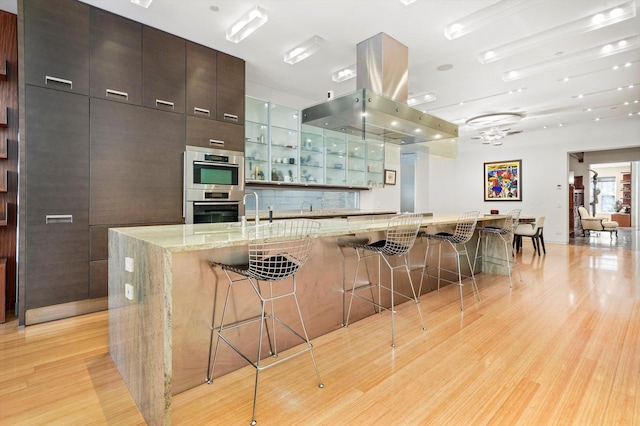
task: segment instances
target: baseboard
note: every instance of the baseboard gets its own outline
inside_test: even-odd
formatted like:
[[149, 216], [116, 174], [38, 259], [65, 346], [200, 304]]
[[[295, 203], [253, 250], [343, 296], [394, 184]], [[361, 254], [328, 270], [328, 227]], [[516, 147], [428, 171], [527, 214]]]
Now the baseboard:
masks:
[[82, 300], [66, 303], [27, 310], [25, 313], [25, 319], [26, 325], [31, 325], [71, 317], [109, 309], [108, 308], [108, 297]]

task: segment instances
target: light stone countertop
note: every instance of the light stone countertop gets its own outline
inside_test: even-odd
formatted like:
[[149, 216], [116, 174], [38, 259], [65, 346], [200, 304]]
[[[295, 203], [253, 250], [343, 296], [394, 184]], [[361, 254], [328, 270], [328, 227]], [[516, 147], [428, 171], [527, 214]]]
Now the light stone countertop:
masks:
[[[171, 252], [184, 252], [246, 245], [248, 241], [246, 229], [254, 225], [250, 223], [243, 229], [240, 223], [218, 223], [214, 224], [172, 225], [112, 228], [109, 232], [116, 232], [163, 248]], [[379, 218], [369, 217], [350, 220], [341, 218], [327, 219], [317, 219], [321, 224], [318, 237], [328, 237], [343, 236], [368, 232], [385, 231], [388, 224], [388, 217], [383, 216]], [[458, 215], [443, 215], [439, 216], [424, 216], [423, 227], [431, 225], [451, 225], [457, 223]], [[494, 220], [502, 217], [495, 215], [488, 217], [479, 216], [478, 222]]]

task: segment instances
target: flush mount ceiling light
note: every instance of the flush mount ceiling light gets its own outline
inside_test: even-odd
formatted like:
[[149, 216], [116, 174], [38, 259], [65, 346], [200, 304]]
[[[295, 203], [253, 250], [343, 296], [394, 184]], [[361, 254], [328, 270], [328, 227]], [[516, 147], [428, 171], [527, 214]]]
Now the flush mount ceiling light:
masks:
[[471, 137], [471, 139], [477, 139], [481, 140], [483, 144], [491, 144], [495, 146], [502, 145], [502, 139], [507, 136], [520, 133], [523, 130], [513, 130], [510, 128], [503, 128], [504, 125], [517, 123], [524, 118], [525, 114], [514, 112], [500, 112], [496, 113], [484, 114], [467, 119], [465, 124], [477, 128], [485, 128], [485, 130], [479, 131], [479, 135]]
[[512, 42], [491, 49], [481, 53], [477, 61], [483, 64], [493, 62], [534, 47], [549, 41], [572, 35], [582, 34], [594, 30], [627, 20], [636, 16], [635, 3], [631, 1], [612, 8], [606, 9], [599, 12], [582, 18]]
[[131, 3], [133, 3], [139, 6], [146, 8], [148, 8], [150, 4], [151, 4], [153, 0], [131, 0]]
[[447, 25], [444, 31], [445, 36], [450, 40], [460, 37], [485, 26], [489, 25], [496, 20], [510, 15], [526, 7], [531, 6], [534, 2], [529, 2], [525, 0], [501, 0], [485, 8], [479, 10]]
[[428, 92], [428, 93], [412, 96], [407, 101], [408, 105], [413, 106], [422, 104], [436, 101], [437, 99], [436, 94], [433, 92]]
[[613, 42], [583, 50], [582, 51], [541, 62], [528, 65], [518, 68], [507, 70], [503, 75], [503, 81], [511, 81], [569, 64], [597, 59], [628, 51], [637, 48], [640, 44], [640, 36], [634, 36], [629, 38], [618, 40]]
[[324, 43], [324, 39], [318, 36], [314, 36], [284, 54], [284, 62], [291, 64], [294, 64], [303, 60], [312, 55], [318, 51], [323, 47]]
[[357, 73], [357, 69], [356, 64], [354, 64], [333, 73], [332, 74], [332, 81], [339, 83], [350, 79], [356, 77]]
[[482, 144], [497, 146], [502, 145], [502, 139], [507, 136], [514, 134], [522, 133], [522, 130], [512, 130], [509, 128], [492, 127], [484, 131], [481, 131], [478, 136], [471, 137], [471, 139], [477, 139], [482, 141]]
[[226, 39], [231, 42], [238, 43], [247, 37], [268, 21], [268, 16], [266, 10], [256, 5], [239, 18], [234, 24], [227, 29], [226, 34]]
[[512, 112], [499, 112], [493, 113], [484, 114], [469, 118], [465, 122], [466, 125], [478, 128], [493, 127], [503, 125], [516, 123], [522, 120], [526, 115], [522, 113]]

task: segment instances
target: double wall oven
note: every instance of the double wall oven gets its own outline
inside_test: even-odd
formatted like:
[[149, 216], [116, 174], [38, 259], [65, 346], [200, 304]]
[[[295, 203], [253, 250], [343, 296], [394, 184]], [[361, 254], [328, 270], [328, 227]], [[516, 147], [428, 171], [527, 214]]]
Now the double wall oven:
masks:
[[183, 212], [186, 224], [200, 223], [237, 222], [244, 213], [243, 197], [244, 193], [244, 158], [241, 152], [187, 146], [187, 150], [184, 155], [184, 207]]

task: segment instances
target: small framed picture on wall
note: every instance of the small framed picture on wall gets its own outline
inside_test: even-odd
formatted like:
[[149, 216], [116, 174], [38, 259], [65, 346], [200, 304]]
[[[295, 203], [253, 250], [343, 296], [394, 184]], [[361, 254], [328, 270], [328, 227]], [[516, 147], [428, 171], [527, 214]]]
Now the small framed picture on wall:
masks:
[[395, 185], [396, 183], [396, 172], [395, 170], [385, 169], [385, 175], [384, 184], [387, 185]]

